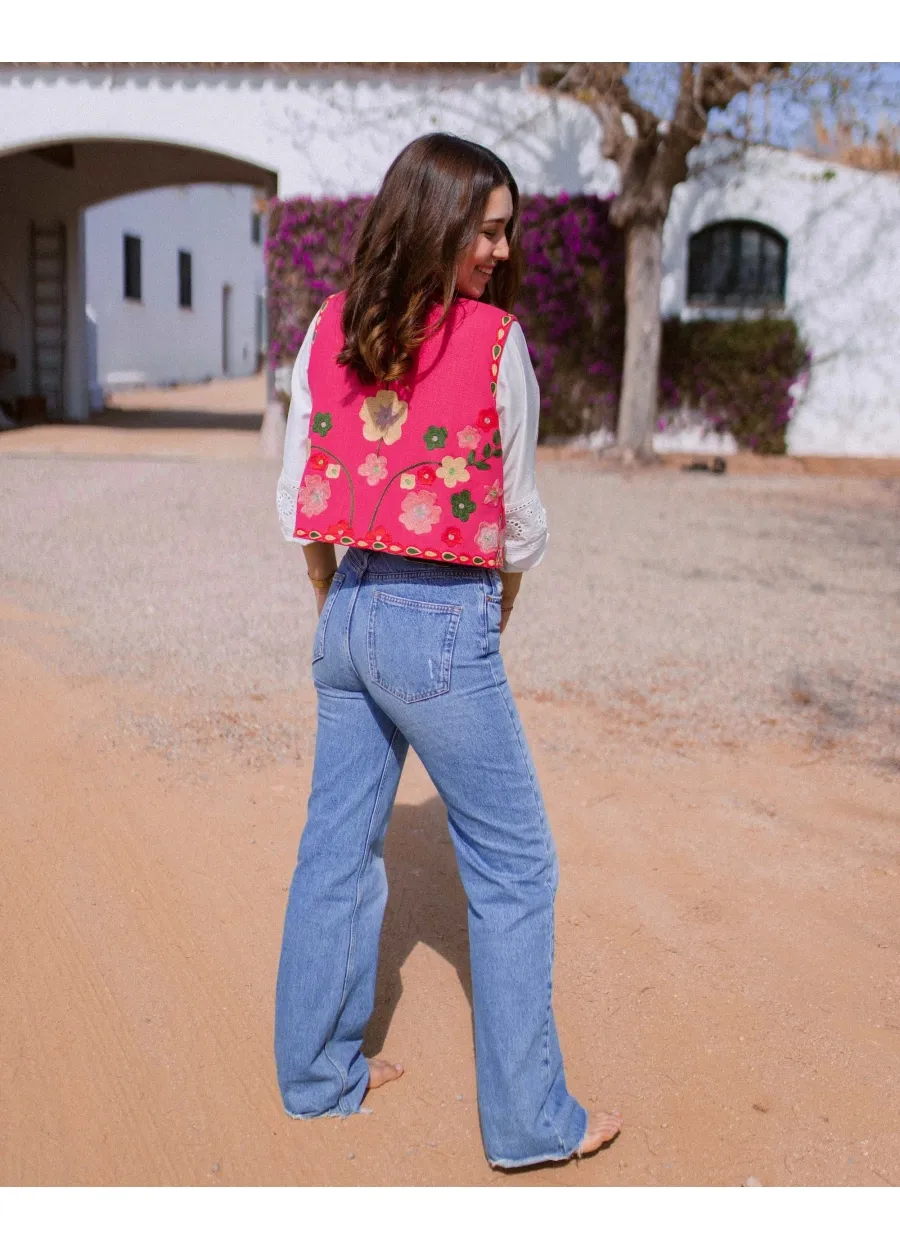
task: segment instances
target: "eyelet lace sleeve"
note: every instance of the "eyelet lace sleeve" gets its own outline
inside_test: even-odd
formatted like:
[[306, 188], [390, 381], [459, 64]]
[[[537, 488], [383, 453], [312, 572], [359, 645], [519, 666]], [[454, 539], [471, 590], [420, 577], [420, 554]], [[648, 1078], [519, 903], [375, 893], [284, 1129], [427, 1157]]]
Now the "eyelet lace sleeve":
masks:
[[276, 492], [276, 506], [282, 534], [285, 540], [307, 546], [309, 540], [294, 537], [297, 495], [309, 452], [309, 425], [311, 413], [311, 399], [307, 373], [312, 344], [314, 321], [307, 332], [292, 370], [291, 387], [291, 399], [285, 434], [283, 464]]
[[498, 380], [497, 405], [503, 446], [504, 486], [504, 504], [506, 516], [505, 571], [524, 572], [537, 566], [543, 558], [548, 538], [546, 514], [538, 493], [535, 477], [535, 456], [540, 408], [540, 394], [524, 335], [518, 322], [513, 322], [501, 362]]

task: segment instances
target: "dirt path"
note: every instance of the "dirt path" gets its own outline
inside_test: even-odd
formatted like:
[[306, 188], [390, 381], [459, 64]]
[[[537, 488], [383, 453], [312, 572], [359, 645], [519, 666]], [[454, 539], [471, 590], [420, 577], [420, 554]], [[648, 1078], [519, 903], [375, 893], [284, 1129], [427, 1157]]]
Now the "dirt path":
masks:
[[571, 1088], [624, 1109], [627, 1126], [613, 1148], [577, 1165], [501, 1177], [484, 1163], [478, 1134], [466, 965], [465, 911], [439, 802], [415, 760], [404, 777], [387, 847], [391, 889], [372, 1045], [407, 1064], [403, 1082], [370, 1098], [370, 1116], [294, 1124], [280, 1112], [270, 1053], [273, 984], [284, 898], [307, 794], [309, 762], [250, 769], [226, 746], [209, 746], [202, 768], [120, 739], [115, 710], [141, 704], [139, 688], [51, 675], [25, 650], [7, 647], [0, 654], [8, 769], [0, 810], [3, 834], [2, 1183], [32, 1185], [284, 1184], [737, 1185], [753, 1174], [769, 1186], [900, 1183], [898, 920], [900, 787], [830, 757], [797, 748], [636, 753], [617, 744], [600, 718], [559, 704], [522, 702], [563, 864], [558, 911], [557, 1011]]
[[538, 767], [560, 855], [555, 1001], [569, 1084], [580, 1097], [623, 1109], [627, 1125], [613, 1148], [578, 1164], [504, 1175], [489, 1170], [478, 1138], [464, 906], [441, 805], [415, 758], [405, 771], [385, 853], [391, 890], [369, 1051], [404, 1060], [408, 1073], [349, 1121], [291, 1122], [280, 1109], [271, 1050], [274, 982], [284, 904], [304, 817], [315, 733], [307, 654], [314, 620], [293, 547], [281, 543], [272, 512], [276, 469], [261, 462], [250, 430], [49, 428], [3, 434], [0, 458], [0, 699], [6, 766], [0, 797], [0, 1183], [7, 1185], [739, 1185], [752, 1175], [767, 1185], [895, 1185], [900, 1183], [900, 785], [896, 481], [742, 475], [598, 473], [596, 460], [541, 455], [540, 486], [551, 520], [552, 557], [528, 581], [503, 649]]

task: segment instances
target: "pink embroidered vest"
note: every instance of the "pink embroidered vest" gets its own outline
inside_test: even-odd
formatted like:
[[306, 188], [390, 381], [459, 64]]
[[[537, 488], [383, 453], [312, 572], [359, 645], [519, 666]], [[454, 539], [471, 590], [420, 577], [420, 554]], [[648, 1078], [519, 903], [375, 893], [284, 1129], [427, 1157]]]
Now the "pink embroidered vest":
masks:
[[[344, 294], [332, 296], [318, 313], [308, 371], [312, 405], [309, 455], [298, 492], [295, 536], [452, 564], [501, 568], [503, 561], [503, 464], [496, 398], [500, 360], [513, 317], [493, 306], [462, 298], [453, 301], [444, 326], [422, 344], [412, 371], [399, 383], [365, 386], [352, 371], [335, 363], [344, 343], [341, 322]], [[440, 317], [440, 307], [431, 314], [433, 323]]]

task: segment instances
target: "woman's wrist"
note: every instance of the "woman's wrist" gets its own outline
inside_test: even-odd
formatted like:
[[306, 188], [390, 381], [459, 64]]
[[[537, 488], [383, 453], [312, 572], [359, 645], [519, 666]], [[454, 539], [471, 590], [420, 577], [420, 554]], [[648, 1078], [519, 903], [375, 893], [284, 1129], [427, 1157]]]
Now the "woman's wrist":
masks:
[[501, 572], [500, 576], [502, 588], [501, 601], [501, 613], [507, 614], [511, 611], [519, 591], [522, 577], [522, 573], [509, 573]]
[[333, 544], [314, 543], [303, 547], [307, 566], [307, 575], [317, 590], [327, 589], [337, 569], [337, 563]]

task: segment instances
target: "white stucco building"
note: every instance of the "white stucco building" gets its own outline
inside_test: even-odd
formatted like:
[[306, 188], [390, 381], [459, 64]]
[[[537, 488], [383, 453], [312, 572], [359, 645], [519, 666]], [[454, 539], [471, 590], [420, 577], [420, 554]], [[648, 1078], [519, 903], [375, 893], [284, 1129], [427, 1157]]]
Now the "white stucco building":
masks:
[[88, 337], [96, 336], [96, 365], [89, 350], [88, 371], [94, 408], [97, 404], [97, 391], [119, 387], [196, 382], [213, 377], [247, 375], [256, 371], [264, 346], [264, 223], [252, 189], [244, 186], [188, 185], [125, 196], [88, 209], [85, 215], [85, 248]]
[[[610, 193], [616, 186], [616, 170], [600, 157], [598, 124], [586, 108], [535, 92], [527, 67], [502, 66], [118, 65], [0, 65], [0, 400], [43, 392], [52, 408], [74, 419], [87, 419], [90, 408], [90, 346], [85, 313], [88, 269], [95, 265], [86, 210], [123, 195], [157, 188], [208, 183], [282, 195], [340, 196], [372, 192], [400, 147], [425, 130], [446, 129], [496, 148], [510, 164], [524, 193]], [[900, 456], [900, 354], [898, 350], [900, 180], [890, 174], [868, 174], [767, 150], [754, 150], [740, 168], [719, 165], [677, 190], [666, 232], [663, 310], [666, 314], [756, 315], [762, 303], [794, 315], [813, 353], [812, 377], [789, 433], [791, 451]], [[131, 357], [135, 374], [154, 370], [149, 343]], [[247, 328], [236, 330], [233, 369], [243, 369]], [[687, 277], [692, 250], [705, 256], [692, 290]], [[174, 259], [162, 259], [161, 282], [172, 291]], [[123, 234], [130, 232], [112, 204], [102, 210]], [[110, 316], [98, 307], [98, 354]], [[723, 295], [718, 309], [703, 282]], [[171, 236], [164, 247], [190, 251]], [[691, 242], [710, 225], [723, 229]], [[222, 350], [209, 340], [210, 362]], [[219, 274], [215, 287], [233, 281]]]

